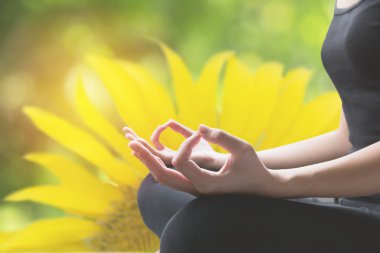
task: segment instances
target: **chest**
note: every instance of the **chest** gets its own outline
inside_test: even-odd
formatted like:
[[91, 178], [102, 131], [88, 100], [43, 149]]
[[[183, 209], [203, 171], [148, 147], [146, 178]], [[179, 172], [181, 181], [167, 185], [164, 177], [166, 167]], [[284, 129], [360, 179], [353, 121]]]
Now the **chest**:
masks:
[[334, 74], [338, 73], [343, 74], [345, 70], [370, 80], [376, 81], [380, 81], [380, 1], [374, 0], [366, 0], [358, 6], [348, 12], [334, 16], [322, 47], [322, 60], [328, 73]]

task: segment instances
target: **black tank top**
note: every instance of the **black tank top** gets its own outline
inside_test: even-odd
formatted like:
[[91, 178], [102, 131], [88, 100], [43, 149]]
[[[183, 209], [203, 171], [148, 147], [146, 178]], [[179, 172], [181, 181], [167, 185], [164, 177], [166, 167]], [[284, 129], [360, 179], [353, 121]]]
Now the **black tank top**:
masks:
[[[354, 147], [347, 153], [349, 154], [376, 142], [380, 140], [380, 0], [358, 0], [360, 1], [347, 8], [342, 9], [335, 6], [334, 15], [322, 47], [321, 55], [323, 64], [335, 87], [342, 101], [342, 107], [346, 118], [349, 131], [349, 139]], [[380, 193], [369, 198], [380, 201]]]

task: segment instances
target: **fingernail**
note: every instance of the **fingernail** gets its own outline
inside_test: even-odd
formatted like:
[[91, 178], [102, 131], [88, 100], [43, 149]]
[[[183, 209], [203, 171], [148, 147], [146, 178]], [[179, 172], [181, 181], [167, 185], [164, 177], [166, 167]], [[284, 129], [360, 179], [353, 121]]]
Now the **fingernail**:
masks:
[[209, 130], [209, 128], [203, 124], [200, 124], [199, 128], [199, 132], [202, 134], [207, 134]]
[[135, 140], [134, 139], [132, 135], [128, 133], [128, 134], [125, 135], [125, 136], [127, 139], [133, 141], [131, 140]]
[[138, 158], [140, 158], [139, 154], [137, 152], [133, 151], [132, 150], [132, 155], [133, 155]]

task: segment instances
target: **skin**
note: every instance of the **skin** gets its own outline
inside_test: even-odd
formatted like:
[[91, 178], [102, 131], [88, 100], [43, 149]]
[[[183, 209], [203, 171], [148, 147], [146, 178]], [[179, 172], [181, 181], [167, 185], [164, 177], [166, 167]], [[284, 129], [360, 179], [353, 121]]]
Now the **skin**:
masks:
[[361, 0], [337, 0], [337, 7], [340, 8], [347, 8], [360, 1]]
[[[147, 141], [139, 137], [131, 128], [125, 127], [126, 136], [131, 142], [127, 145], [132, 149], [132, 153], [144, 163], [159, 183], [178, 190], [188, 192], [195, 195], [228, 193], [229, 192], [246, 193], [276, 198], [315, 197], [353, 197], [372, 194], [380, 192], [380, 172], [377, 168], [380, 163], [380, 142], [375, 143], [351, 154], [345, 155], [352, 146], [348, 140], [348, 129], [345, 117], [342, 110], [339, 129], [309, 139], [278, 147], [257, 152], [249, 143], [220, 129], [210, 128], [202, 124], [196, 132], [175, 121], [171, 120], [157, 128], [152, 135], [151, 140], [155, 147], [151, 146]], [[187, 137], [176, 152], [167, 148], [159, 141], [160, 134], [169, 127]], [[220, 146], [229, 153], [216, 153], [208, 143], [213, 143]], [[287, 164], [286, 168], [281, 168], [280, 164]], [[177, 170], [169, 169], [173, 165]]]
[[[219, 129], [208, 129], [201, 125], [197, 133], [186, 127], [172, 120], [158, 127], [152, 135], [151, 140], [157, 149], [152, 148], [147, 141], [139, 137], [132, 129], [125, 127], [126, 137], [131, 141], [129, 146], [133, 149], [132, 153], [144, 163], [158, 182], [173, 188], [199, 195], [203, 193], [208, 194], [231, 191], [246, 192], [264, 195], [275, 198], [314, 197], [351, 197], [376, 193], [380, 191], [380, 173], [377, 168], [380, 162], [376, 157], [380, 152], [380, 143], [376, 143], [349, 155], [345, 155], [352, 146], [348, 139], [349, 133], [347, 123], [342, 109], [339, 129], [316, 137], [294, 143], [256, 152], [250, 145]], [[159, 136], [168, 126], [187, 138], [181, 146], [178, 152], [168, 149], [160, 143]], [[219, 144], [232, 153], [226, 155], [215, 152], [206, 140]], [[360, 0], [337, 0], [336, 4], [337, 8], [348, 8]], [[173, 166], [172, 160], [182, 174], [167, 170], [167, 166]], [[240, 154], [244, 160], [238, 162], [239, 154], [237, 156], [234, 144], [245, 154]], [[244, 178], [245, 174], [252, 177], [254, 165], [258, 167], [258, 173], [253, 177]], [[219, 173], [209, 173], [200, 166]], [[234, 187], [228, 179], [236, 180]], [[246, 165], [249, 160], [252, 164]], [[259, 179], [266, 180], [261, 183]], [[208, 179], [212, 181], [204, 182]]]
[[[305, 140], [274, 148], [260, 151], [256, 151], [249, 143], [221, 129], [210, 128], [202, 124], [195, 131], [173, 120], [158, 127], [152, 135], [151, 140], [154, 147], [137, 135], [131, 128], [125, 127], [126, 136], [130, 141], [128, 146], [132, 149], [132, 153], [144, 163], [158, 182], [169, 187], [196, 195], [230, 193], [246, 193], [274, 198], [319, 197], [355, 197], [380, 193], [380, 141], [347, 155], [348, 150], [352, 147], [348, 137], [348, 126], [342, 109], [339, 129]], [[177, 151], [166, 148], [159, 140], [160, 134], [169, 127], [181, 134], [186, 138]], [[337, 8], [346, 8], [359, 1], [357, 0], [337, 1]], [[220, 146], [229, 153], [216, 153], [208, 143], [213, 143]], [[176, 170], [168, 168], [174, 166]]]

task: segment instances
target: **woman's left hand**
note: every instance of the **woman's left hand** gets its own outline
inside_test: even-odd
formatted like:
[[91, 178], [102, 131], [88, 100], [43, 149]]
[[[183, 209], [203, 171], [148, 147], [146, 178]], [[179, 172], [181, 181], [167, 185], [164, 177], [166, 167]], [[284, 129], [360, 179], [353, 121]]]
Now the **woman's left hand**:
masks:
[[[155, 177], [158, 182], [169, 187], [182, 191], [188, 192], [194, 195], [230, 193], [247, 193], [271, 197], [276, 197], [278, 190], [279, 180], [274, 170], [267, 169], [257, 155], [253, 147], [247, 142], [220, 129], [206, 127], [205, 125], [201, 125], [198, 131], [194, 132], [191, 136], [184, 140], [175, 156], [173, 158], [172, 163], [177, 170], [167, 168], [160, 158], [154, 155], [138, 141], [131, 141], [129, 145], [133, 150], [133, 154], [143, 162]], [[229, 152], [229, 158], [219, 171], [212, 171], [201, 168], [195, 162], [190, 159], [193, 147], [199, 142], [201, 138], [220, 146], [224, 149]]]

